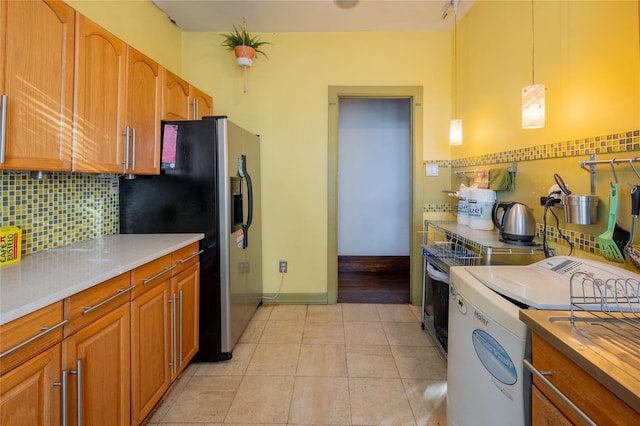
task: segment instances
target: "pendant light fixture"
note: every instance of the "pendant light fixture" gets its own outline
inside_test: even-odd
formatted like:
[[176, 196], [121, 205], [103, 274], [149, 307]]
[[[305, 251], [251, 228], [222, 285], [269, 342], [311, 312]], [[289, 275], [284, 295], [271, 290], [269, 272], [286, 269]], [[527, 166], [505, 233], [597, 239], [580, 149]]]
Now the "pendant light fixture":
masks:
[[[451, 5], [452, 3], [454, 14], [454, 72], [453, 70], [454, 78], [454, 88], [453, 92], [454, 100], [454, 117], [457, 117], [457, 20], [458, 0], [452, 0]], [[458, 146], [462, 145], [462, 119], [455, 118], [450, 121], [450, 132], [449, 136], [450, 140], [450, 146]]]
[[534, 18], [534, 9], [533, 0], [531, 0], [531, 23], [532, 45], [531, 55], [532, 59], [531, 63], [532, 73], [532, 83], [522, 89], [522, 129], [530, 129], [541, 128], [545, 126], [545, 86], [542, 84], [535, 84], [535, 41]]

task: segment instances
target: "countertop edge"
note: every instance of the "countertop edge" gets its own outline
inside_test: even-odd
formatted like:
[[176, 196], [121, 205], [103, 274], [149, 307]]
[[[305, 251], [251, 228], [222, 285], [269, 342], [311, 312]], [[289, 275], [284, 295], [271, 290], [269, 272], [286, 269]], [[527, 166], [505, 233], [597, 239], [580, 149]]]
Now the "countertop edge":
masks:
[[[64, 299], [119, 275], [129, 272], [134, 269], [147, 263], [185, 247], [204, 238], [204, 234], [200, 233], [193, 233], [191, 234], [119, 234], [133, 237], [137, 235], [141, 238], [148, 237], [151, 235], [175, 235], [179, 241], [164, 246], [152, 252], [143, 254], [139, 257], [128, 259], [127, 262], [119, 264], [108, 270], [76, 283], [71, 283], [66, 287], [57, 291], [52, 292], [37, 298], [16, 308], [0, 313], [0, 326], [9, 322], [20, 318], [47, 306], [60, 301]], [[11, 267], [19, 267], [20, 263], [8, 266]], [[64, 248], [56, 248], [60, 251]], [[80, 243], [87, 243], [86, 240]], [[72, 247], [73, 245], [65, 246]]]
[[[619, 368], [610, 363], [598, 353], [594, 351], [586, 344], [576, 342], [572, 339], [564, 340], [546, 325], [540, 322], [552, 317], [569, 317], [569, 311], [554, 311], [526, 310], [522, 309], [519, 314], [519, 319], [525, 323], [530, 330], [536, 333], [613, 393], [638, 413], [640, 413], [640, 395], [636, 394], [617, 379], [611, 375], [611, 371], [619, 370]], [[602, 367], [595, 364], [593, 360], [594, 358], [607, 365]]]

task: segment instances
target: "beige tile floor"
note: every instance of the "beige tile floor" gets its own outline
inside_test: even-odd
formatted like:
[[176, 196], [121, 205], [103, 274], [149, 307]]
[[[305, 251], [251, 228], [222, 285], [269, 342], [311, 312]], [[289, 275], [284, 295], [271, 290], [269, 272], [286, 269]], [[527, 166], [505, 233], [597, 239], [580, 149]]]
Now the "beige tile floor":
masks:
[[334, 305], [280, 305], [259, 307], [234, 350], [232, 359], [224, 363], [191, 364], [149, 418], [148, 425], [239, 425], [252, 424], [285, 425], [445, 425], [446, 362], [435, 347], [432, 339], [420, 326], [420, 308], [408, 305], [338, 304]]

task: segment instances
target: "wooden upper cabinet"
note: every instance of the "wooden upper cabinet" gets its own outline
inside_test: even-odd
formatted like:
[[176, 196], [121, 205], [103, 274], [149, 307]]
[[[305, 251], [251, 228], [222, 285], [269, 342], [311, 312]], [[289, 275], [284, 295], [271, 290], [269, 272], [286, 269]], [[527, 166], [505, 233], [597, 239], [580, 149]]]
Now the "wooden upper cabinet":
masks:
[[126, 44], [84, 16], [76, 14], [76, 62], [75, 83], [73, 171], [99, 173], [123, 173], [125, 137], [123, 133], [124, 125], [124, 109], [126, 57]]
[[71, 131], [73, 91], [74, 45], [74, 31], [75, 13], [73, 9], [62, 2], [52, 1], [1, 1], [0, 9], [0, 95], [6, 96], [6, 135], [4, 151], [4, 163], [0, 152], [0, 169], [58, 171], [71, 171], [71, 150], [72, 142]]
[[190, 85], [190, 93], [191, 119], [198, 120], [205, 116], [209, 116], [213, 115], [213, 101], [212, 97], [207, 94], [194, 86]]
[[129, 134], [129, 139], [126, 143], [125, 160], [126, 172], [136, 174], [159, 174], [160, 158], [160, 130], [162, 90], [161, 66], [157, 63], [131, 47], [128, 47], [127, 68], [127, 90], [126, 113], [126, 124]]
[[187, 120], [191, 118], [191, 110], [189, 94], [190, 94], [190, 85], [184, 80], [164, 68], [164, 89], [163, 112], [163, 119], [168, 120]]

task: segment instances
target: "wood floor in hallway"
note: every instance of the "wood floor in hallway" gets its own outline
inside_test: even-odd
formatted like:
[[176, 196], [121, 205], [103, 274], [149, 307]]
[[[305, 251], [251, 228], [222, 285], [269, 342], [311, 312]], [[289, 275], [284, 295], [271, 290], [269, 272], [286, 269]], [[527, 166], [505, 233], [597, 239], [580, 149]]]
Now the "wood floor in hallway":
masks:
[[410, 302], [410, 269], [408, 256], [338, 256], [338, 303], [366, 303], [389, 304], [401, 304]]

